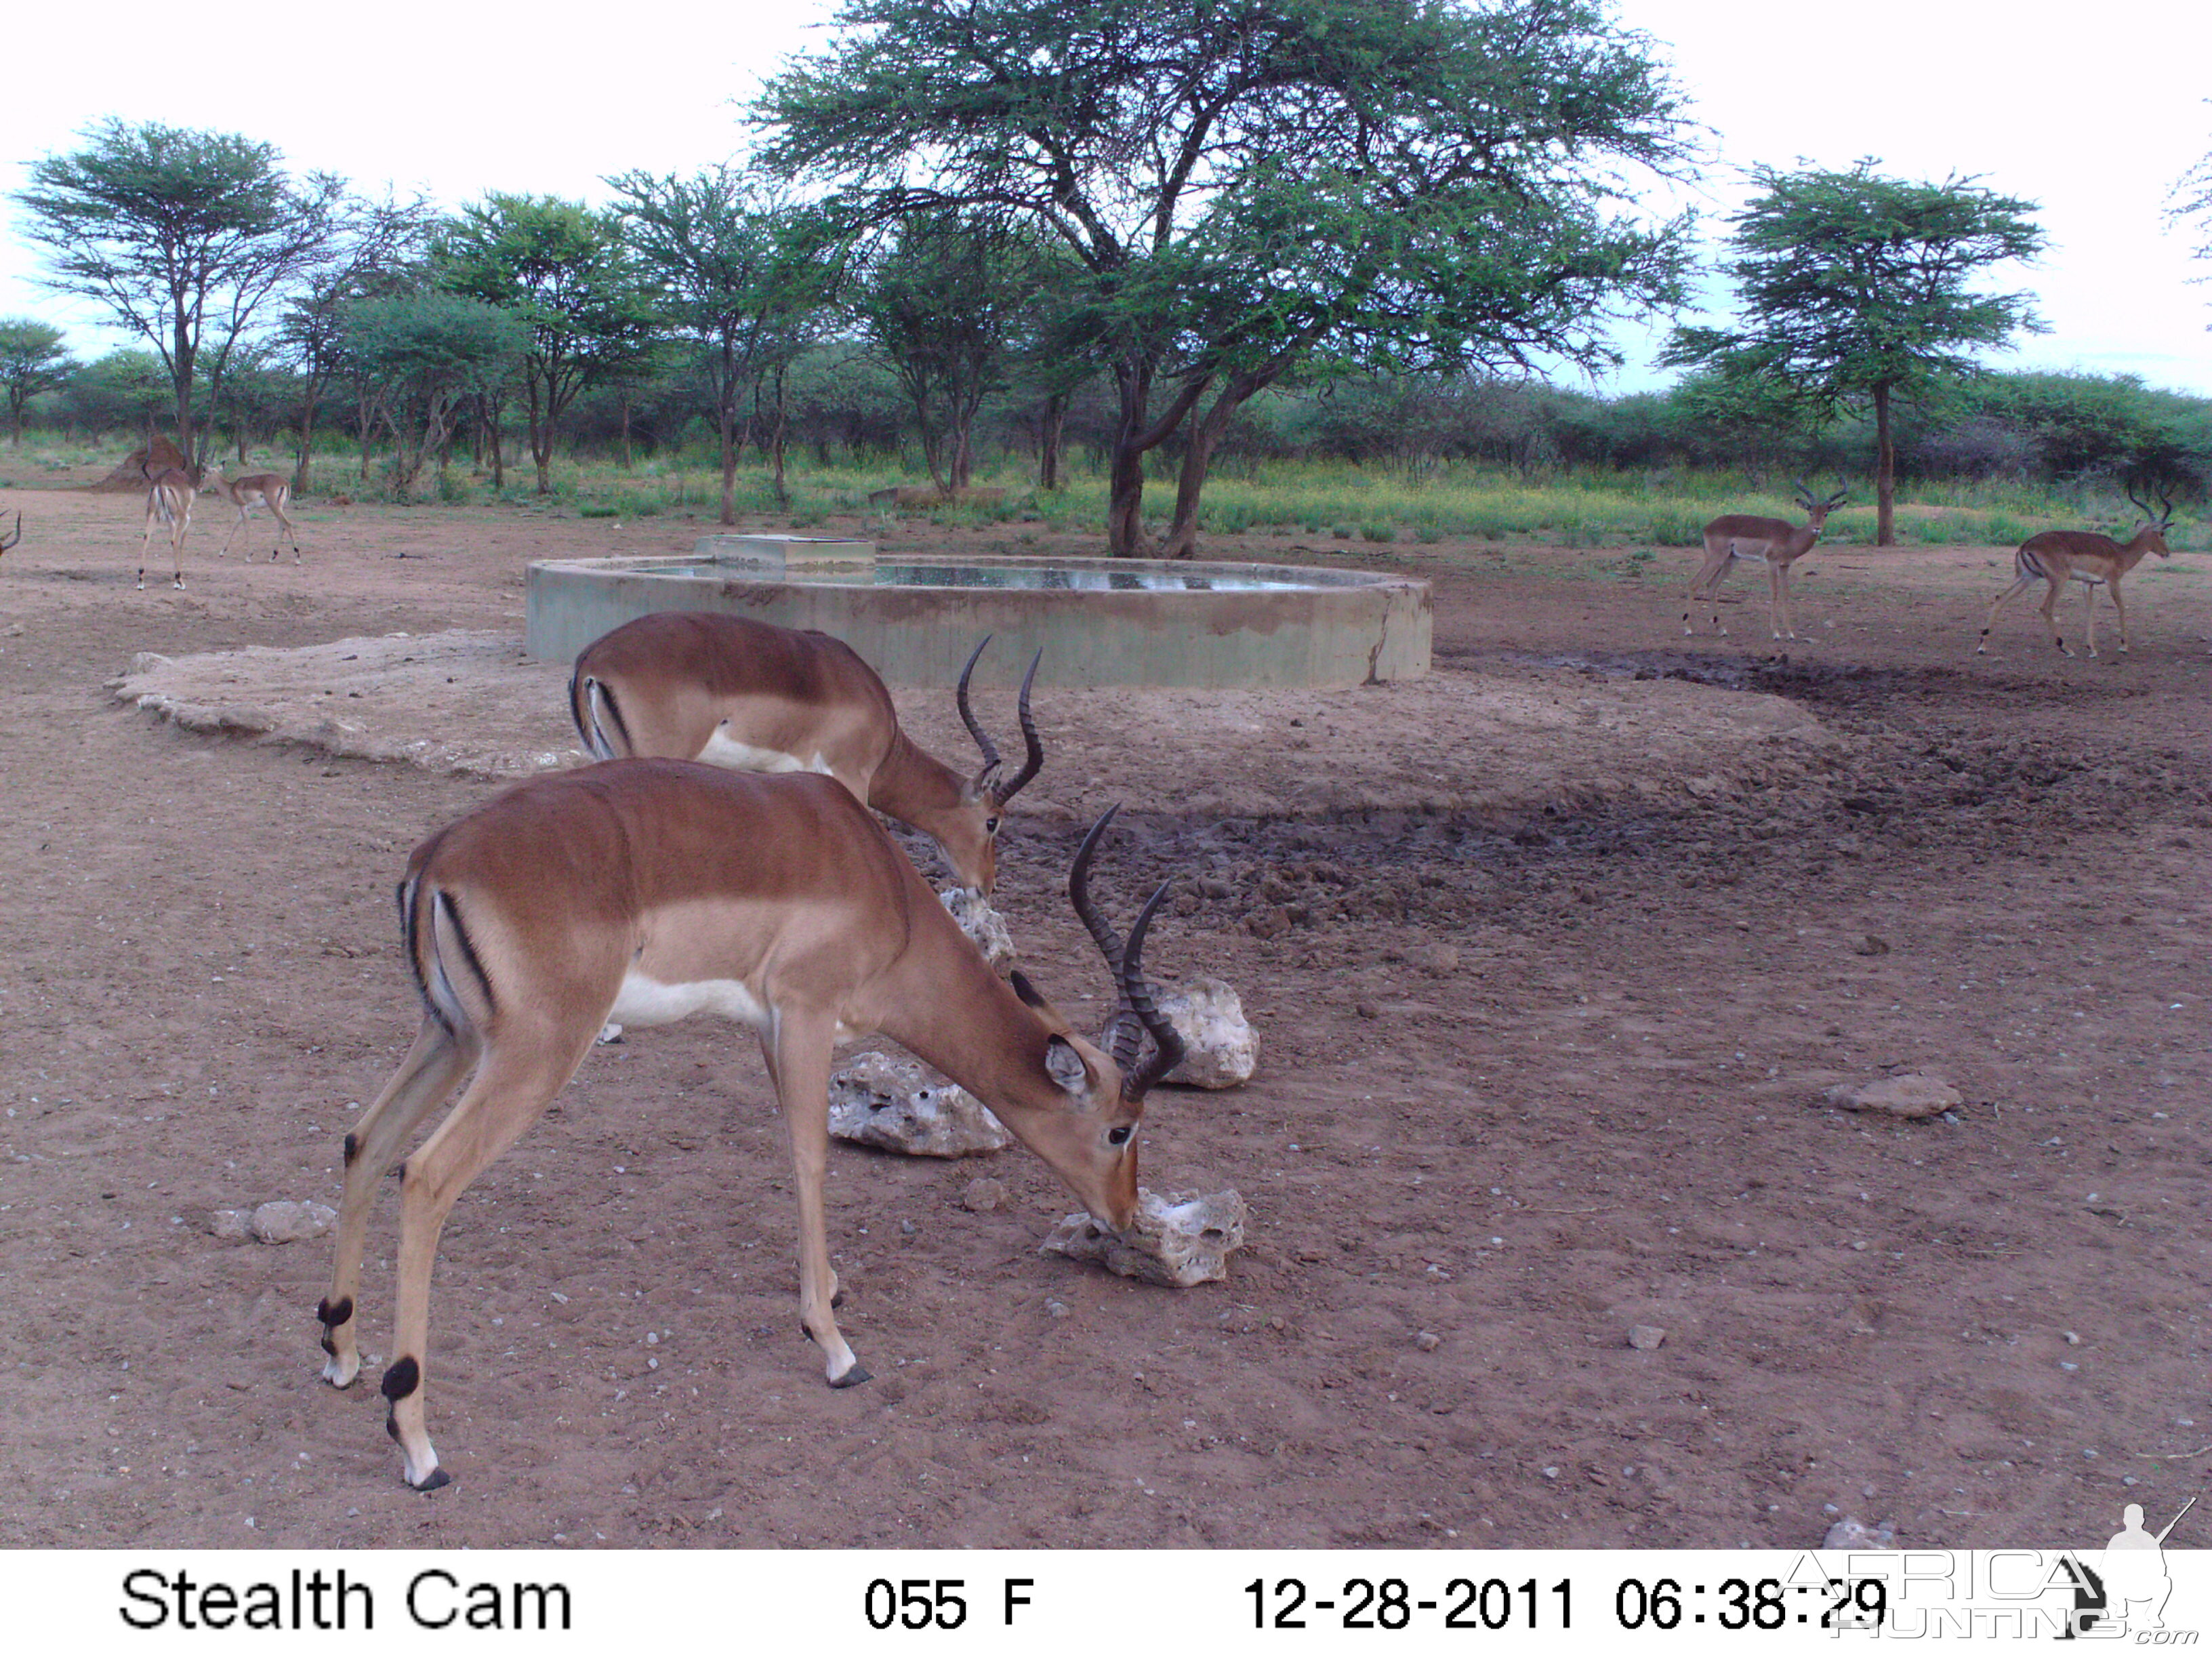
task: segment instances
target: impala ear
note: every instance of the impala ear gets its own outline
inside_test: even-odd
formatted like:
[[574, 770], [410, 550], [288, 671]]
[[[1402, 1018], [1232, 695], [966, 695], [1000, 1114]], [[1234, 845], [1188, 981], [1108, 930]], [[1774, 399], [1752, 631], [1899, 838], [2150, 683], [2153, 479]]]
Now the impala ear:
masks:
[[1055, 1035], [1048, 1041], [1045, 1058], [1046, 1069], [1056, 1085], [1065, 1092], [1079, 1097], [1087, 1095], [1092, 1080], [1090, 1069], [1080, 1053], [1063, 1037]]

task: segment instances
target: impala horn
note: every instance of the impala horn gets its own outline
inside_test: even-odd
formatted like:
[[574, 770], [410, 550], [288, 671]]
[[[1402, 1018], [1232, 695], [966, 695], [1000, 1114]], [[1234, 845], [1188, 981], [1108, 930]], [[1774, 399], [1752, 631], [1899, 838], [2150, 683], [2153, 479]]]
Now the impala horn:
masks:
[[960, 715], [981, 754], [983, 763], [975, 780], [978, 793], [988, 792], [1002, 806], [1036, 775], [1043, 762], [1043, 750], [1030, 710], [1031, 689], [1042, 658], [1041, 649], [1033, 658], [1022, 684], [1018, 704], [1018, 717], [1025, 744], [1025, 763], [1011, 781], [1000, 784], [994, 776], [1002, 762], [998, 750], [974, 717], [968, 696], [972, 671], [993, 636], [987, 635], [975, 648], [963, 670], [957, 684], [956, 699]]
[[21, 541], [22, 530], [21, 511], [17, 510], [15, 514], [15, 525], [13, 533], [0, 538], [0, 555], [16, 545]]
[[[1184, 1058], [1184, 1042], [1158, 1009], [1154, 988], [1141, 975], [1141, 946], [1153, 917], [1166, 897], [1171, 882], [1163, 882], [1144, 906], [1125, 941], [1090, 899], [1087, 883], [1090, 866], [1100, 841], [1120, 809], [1118, 803], [1102, 814], [1087, 834], [1070, 869], [1069, 896], [1073, 908], [1099, 947], [1115, 976], [1121, 1005], [1108, 1021], [1101, 1039], [1122, 1073], [1123, 1098], [1135, 1104]], [[1152, 1056], [1141, 1066], [1136, 1064], [1145, 1033], [1150, 1033], [1155, 1046]]]

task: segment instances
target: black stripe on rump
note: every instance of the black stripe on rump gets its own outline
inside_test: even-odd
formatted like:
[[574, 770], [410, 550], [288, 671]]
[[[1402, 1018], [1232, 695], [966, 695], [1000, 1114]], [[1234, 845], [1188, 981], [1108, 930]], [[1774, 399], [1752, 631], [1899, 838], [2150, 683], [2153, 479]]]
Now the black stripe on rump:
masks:
[[426, 1012], [447, 1032], [453, 1032], [453, 1022], [431, 994], [422, 957], [417, 929], [420, 886], [419, 878], [410, 878], [398, 883], [396, 892], [403, 933], [403, 951]]
[[443, 909], [459, 943], [465, 963], [479, 986], [489, 1012], [496, 1015], [497, 1005], [491, 981], [474, 945], [456, 902], [450, 893], [441, 888], [437, 892], [435, 901]]
[[628, 756], [635, 753], [635, 747], [611, 686], [605, 681], [593, 678], [589, 683], [596, 690], [612, 720], [620, 740], [622, 756]]

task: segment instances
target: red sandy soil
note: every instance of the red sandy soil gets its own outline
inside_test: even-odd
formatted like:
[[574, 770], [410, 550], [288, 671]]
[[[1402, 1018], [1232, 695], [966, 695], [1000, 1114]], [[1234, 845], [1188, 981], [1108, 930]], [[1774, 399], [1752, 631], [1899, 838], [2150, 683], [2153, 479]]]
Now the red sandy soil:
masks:
[[[310, 682], [398, 746], [187, 729], [109, 690], [137, 658], [467, 633], [518, 638], [526, 557], [683, 550], [704, 526], [478, 510], [308, 507], [306, 566], [211, 557], [216, 534], [195, 534], [185, 592], [131, 589], [138, 507], [125, 497], [15, 489], [27, 534], [0, 564], [0, 1546], [1812, 1546], [1838, 1514], [1896, 1522], [1901, 1544], [1961, 1546], [2100, 1540], [2130, 1500], [2162, 1522], [2212, 1470], [2206, 1371], [2207, 842], [2212, 841], [2204, 557], [2133, 579], [2135, 653], [2117, 662], [2057, 657], [2024, 603], [1971, 655], [2004, 550], [1820, 549], [1797, 572], [1813, 644], [1776, 656], [1756, 580], [1730, 590], [1730, 639], [1680, 635], [1691, 553], [1441, 544], [1360, 552], [1437, 582], [1437, 677], [1426, 685], [1175, 706], [1058, 693], [1040, 705], [1054, 758], [1006, 837], [999, 894], [1036, 978], [1067, 1007], [1103, 1011], [1104, 975], [1058, 894], [1084, 814], [1106, 798], [1130, 803], [1101, 875], [1124, 908], [1160, 874], [1186, 881], [1149, 952], [1159, 975], [1228, 979], [1262, 1029], [1262, 1072], [1241, 1091], [1155, 1095], [1142, 1154], [1155, 1189], [1241, 1189], [1255, 1224], [1227, 1281], [1181, 1292], [1133, 1285], [1035, 1251], [1072, 1200], [1026, 1152], [946, 1164], [837, 1149], [830, 1193], [847, 1333], [877, 1380], [834, 1393], [796, 1328], [793, 1206], [781, 1130], [750, 1036], [702, 1020], [596, 1051], [548, 1116], [464, 1198], [446, 1231], [434, 1304], [430, 1424], [454, 1486], [426, 1498], [403, 1487], [373, 1379], [340, 1395], [318, 1380], [328, 1239], [276, 1248], [213, 1237], [209, 1212], [277, 1197], [336, 1200], [338, 1138], [404, 1051], [416, 1021], [389, 898], [409, 848], [497, 787], [453, 765], [567, 741], [547, 669], [471, 680], [408, 713], [387, 685]], [[1936, 1072], [1965, 1094], [1956, 1121], [1866, 1121], [1820, 1103], [1830, 1083]], [[372, 1239], [363, 1340], [386, 1352], [393, 1214], [387, 1200]], [[1012, 551], [1018, 531], [946, 532], [902, 523], [885, 544]], [[1327, 562], [1351, 555], [1255, 535], [1211, 550]], [[987, 1168], [1012, 1189], [1008, 1209], [971, 1214], [957, 1198]], [[906, 700], [928, 739], [959, 754], [948, 710]], [[1019, 550], [1096, 550], [1045, 535]]]

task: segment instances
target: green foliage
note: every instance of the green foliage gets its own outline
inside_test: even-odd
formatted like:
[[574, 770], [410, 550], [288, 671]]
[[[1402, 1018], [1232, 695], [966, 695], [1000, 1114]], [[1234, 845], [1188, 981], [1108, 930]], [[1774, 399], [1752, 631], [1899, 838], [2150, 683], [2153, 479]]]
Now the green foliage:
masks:
[[1733, 217], [1735, 257], [1725, 268], [1736, 284], [1745, 321], [1740, 331], [1693, 326], [1676, 331], [1662, 362], [1713, 368], [1729, 380], [1771, 382], [1778, 396], [1808, 401], [1822, 410], [1871, 404], [1877, 424], [1876, 486], [1882, 544], [1893, 540], [1893, 448], [1890, 422], [1892, 398], [1927, 398], [1952, 380], [1979, 372], [1978, 352], [2006, 344], [2017, 331], [2040, 329], [2022, 294], [1982, 294], [1972, 286], [1990, 265], [2033, 258], [2044, 235], [2027, 218], [2036, 204], [1981, 189], [1972, 178], [1919, 184], [1881, 178], [1863, 159], [1847, 172], [1814, 169], [1792, 174], [1759, 167], [1753, 176], [1762, 191]]
[[201, 352], [210, 351], [210, 378], [216, 382], [260, 306], [323, 258], [343, 187], [335, 177], [312, 173], [296, 187], [284, 173], [276, 148], [233, 135], [109, 119], [83, 135], [87, 147], [69, 155], [50, 155], [29, 164], [31, 186], [15, 198], [29, 216], [28, 238], [48, 253], [48, 287], [93, 300], [157, 351], [171, 377], [180, 445], [192, 454], [191, 398]]
[[61, 331], [28, 318], [0, 318], [0, 387], [4, 386], [13, 444], [21, 448], [23, 410], [29, 399], [62, 386], [80, 366], [66, 349]]
[[401, 499], [407, 499], [423, 464], [444, 447], [467, 400], [511, 374], [530, 348], [528, 324], [499, 307], [457, 295], [431, 293], [354, 301], [344, 308], [344, 348], [374, 397], [377, 411], [394, 437], [393, 482]]
[[620, 217], [554, 198], [491, 194], [439, 229], [431, 251], [441, 287], [504, 311], [524, 324], [530, 338], [521, 362], [530, 442], [541, 494], [550, 492], [552, 447], [562, 416], [580, 392], [597, 380], [629, 372], [649, 347], [654, 325], [652, 291], [623, 246]]
[[987, 0], [949, 10], [930, 0], [848, 0], [831, 45], [769, 83], [758, 106], [767, 165], [842, 183], [846, 212], [872, 224], [945, 208], [983, 208], [1019, 217], [1063, 244], [1082, 276], [1060, 313], [1060, 339], [1111, 375], [1119, 401], [1110, 546], [1138, 550], [1145, 456], [1193, 420], [1176, 537], [1192, 526], [1210, 452], [1239, 406], [1302, 361], [1403, 367], [1527, 362], [1540, 353], [1590, 364], [1610, 361], [1605, 322], [1678, 295], [1682, 226], [1647, 227], [1624, 200], [1623, 166], [1665, 168], [1681, 161], [1678, 99], [1640, 36], [1621, 30], [1590, 0], [1504, 0], [1480, 10], [1399, 0], [1288, 0], [1230, 9], [1176, 0]]
[[1977, 372], [1978, 350], [2006, 343], [2017, 331], [2039, 329], [2024, 295], [1983, 295], [1970, 286], [1992, 264], [2034, 258], [2045, 239], [2027, 217], [2036, 204], [1980, 189], [1972, 179], [1921, 185], [1878, 177], [1863, 159], [1848, 172], [1754, 170], [1763, 192], [1732, 218], [1736, 258], [1724, 267], [1737, 285], [1747, 325], [1739, 333], [1698, 328], [1678, 331], [1665, 362], [1724, 366], [1729, 373], [1768, 377], [1829, 406], [1864, 402], [1879, 389], [1917, 392], [1950, 377]]

